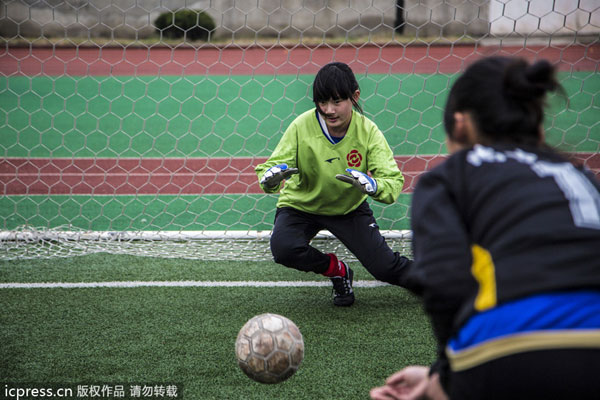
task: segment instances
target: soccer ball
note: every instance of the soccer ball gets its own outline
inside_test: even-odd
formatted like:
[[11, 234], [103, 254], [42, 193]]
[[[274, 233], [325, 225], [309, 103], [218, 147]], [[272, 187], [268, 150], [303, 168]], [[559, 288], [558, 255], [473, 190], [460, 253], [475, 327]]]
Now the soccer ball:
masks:
[[255, 316], [248, 321], [240, 330], [236, 341], [236, 354], [239, 366], [246, 375], [257, 382], [270, 384], [282, 382], [290, 377], [295, 373], [303, 359], [304, 353], [304, 345], [303, 338], [297, 326], [289, 319], [280, 315], [268, 313]]

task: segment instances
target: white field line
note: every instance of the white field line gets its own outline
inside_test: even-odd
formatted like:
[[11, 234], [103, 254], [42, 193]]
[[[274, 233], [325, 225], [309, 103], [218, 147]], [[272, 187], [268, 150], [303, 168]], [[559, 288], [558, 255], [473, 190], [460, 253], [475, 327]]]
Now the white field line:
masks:
[[[250, 288], [271, 287], [324, 287], [331, 286], [330, 281], [322, 281], [123, 281], [101, 282], [44, 282], [22, 283], [13, 282], [11, 283], [0, 283], [0, 289], [27, 289], [50, 288], [126, 288], [149, 287], [246, 287]], [[378, 281], [370, 281], [364, 280], [354, 282], [353, 287], [370, 288], [388, 286], [389, 284]]]

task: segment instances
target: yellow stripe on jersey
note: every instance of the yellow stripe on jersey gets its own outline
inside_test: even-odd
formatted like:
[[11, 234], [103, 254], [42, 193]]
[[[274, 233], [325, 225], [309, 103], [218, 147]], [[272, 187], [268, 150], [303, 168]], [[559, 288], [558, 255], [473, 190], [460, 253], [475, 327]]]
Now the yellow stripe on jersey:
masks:
[[576, 330], [536, 331], [525, 333], [519, 333], [487, 341], [460, 351], [454, 351], [447, 346], [446, 351], [452, 371], [460, 371], [475, 367], [489, 361], [510, 355], [531, 351], [541, 350], [587, 348], [600, 349], [600, 330], [591, 329], [585, 330]]
[[479, 289], [474, 306], [475, 310], [482, 311], [492, 308], [497, 304], [496, 288], [495, 271], [495, 267], [491, 255], [487, 250], [476, 244], [471, 247], [473, 263], [471, 269], [472, 274], [479, 284]]

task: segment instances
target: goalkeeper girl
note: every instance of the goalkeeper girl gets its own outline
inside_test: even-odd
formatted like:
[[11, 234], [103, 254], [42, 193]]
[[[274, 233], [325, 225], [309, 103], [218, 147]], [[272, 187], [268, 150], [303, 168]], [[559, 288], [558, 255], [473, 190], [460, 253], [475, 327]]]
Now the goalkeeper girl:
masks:
[[504, 57], [484, 58], [470, 66], [452, 87], [443, 113], [450, 158], [420, 178], [413, 195], [412, 212], [414, 273], [419, 275], [425, 308], [430, 317], [438, 345], [438, 360], [431, 368], [415, 366], [408, 367], [388, 378], [386, 385], [371, 391], [371, 397], [376, 400], [429, 398], [472, 399], [599, 399], [600, 390], [600, 184], [591, 172], [576, 166], [544, 144], [543, 118], [546, 93], [560, 89], [553, 66], [544, 59], [530, 64], [521, 59]]
[[267, 193], [275, 193], [280, 191], [270, 245], [275, 262], [297, 270], [321, 274], [331, 279], [334, 290], [333, 303], [338, 306], [351, 306], [355, 299], [352, 284], [354, 271], [334, 254], [325, 254], [309, 244], [320, 230], [326, 229], [341, 241], [376, 279], [393, 284], [407, 286], [404, 277], [412, 261], [392, 250], [381, 235], [367, 198], [388, 204], [393, 203], [400, 194], [404, 179], [396, 163], [392, 152], [382, 133], [374, 123], [363, 115], [359, 103], [360, 89], [353, 72], [347, 64], [335, 62], [323, 66], [318, 72], [313, 82], [313, 99], [315, 107], [298, 116], [288, 127], [269, 159], [255, 168], [263, 190]]

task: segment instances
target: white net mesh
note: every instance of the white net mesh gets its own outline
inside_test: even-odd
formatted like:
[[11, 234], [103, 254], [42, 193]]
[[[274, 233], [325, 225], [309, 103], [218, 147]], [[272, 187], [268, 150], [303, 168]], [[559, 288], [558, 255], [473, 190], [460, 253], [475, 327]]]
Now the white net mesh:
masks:
[[[349, 63], [360, 81], [364, 113], [382, 129], [406, 178], [404, 192], [393, 206], [371, 203], [379, 225], [394, 249], [410, 255], [410, 197], [419, 174], [444, 160], [445, 152], [441, 115], [448, 89], [459, 72], [472, 61], [490, 54], [516, 55], [530, 59], [547, 58], [557, 65], [568, 102], [554, 102], [547, 115], [546, 128], [549, 143], [571, 152], [597, 174], [600, 169], [600, 79], [597, 71], [600, 58], [600, 4], [596, 0], [516, 1], [437, 0], [313, 1], [273, 0], [194, 1], [77, 0], [4, 1], [0, 5], [0, 259], [62, 257], [100, 252], [203, 259], [271, 259], [268, 242], [277, 196], [261, 193], [253, 168], [271, 153], [287, 125], [300, 113], [311, 107], [311, 86], [314, 73], [324, 64], [333, 60]], [[353, 258], [331, 235], [323, 231], [315, 241], [318, 247]]]
[[[43, 257], [67, 257], [97, 253], [105, 253], [129, 255], [141, 255], [165, 258], [176, 258], [210, 260], [236, 260], [267, 261], [272, 259], [268, 244], [271, 231], [226, 231], [180, 232], [170, 231], [153, 232], [149, 231], [137, 232], [97, 232], [69, 231], [65, 229], [45, 230], [24, 229], [19, 231], [4, 232], [0, 237], [4, 259], [31, 259]], [[322, 231], [312, 240], [312, 245], [324, 251], [333, 252], [346, 260], [355, 260], [354, 256], [334, 237], [327, 231]], [[385, 231], [387, 241], [395, 250], [407, 255], [411, 254], [410, 242], [411, 238], [411, 231]]]

